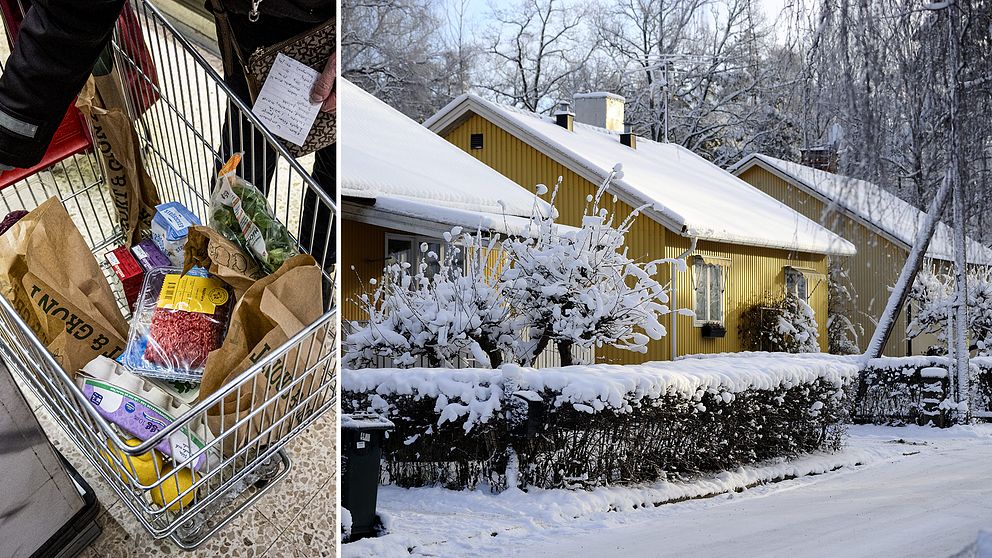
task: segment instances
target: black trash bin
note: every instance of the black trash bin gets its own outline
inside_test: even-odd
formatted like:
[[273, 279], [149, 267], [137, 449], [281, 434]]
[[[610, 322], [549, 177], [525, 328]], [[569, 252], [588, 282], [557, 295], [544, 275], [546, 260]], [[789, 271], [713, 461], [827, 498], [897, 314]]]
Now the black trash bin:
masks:
[[352, 521], [349, 541], [375, 535], [376, 521], [376, 505], [383, 443], [388, 432], [394, 428], [393, 423], [375, 413], [342, 414], [341, 429], [342, 455], [343, 459], [341, 485], [342, 489], [341, 500], [342, 506], [350, 512]]

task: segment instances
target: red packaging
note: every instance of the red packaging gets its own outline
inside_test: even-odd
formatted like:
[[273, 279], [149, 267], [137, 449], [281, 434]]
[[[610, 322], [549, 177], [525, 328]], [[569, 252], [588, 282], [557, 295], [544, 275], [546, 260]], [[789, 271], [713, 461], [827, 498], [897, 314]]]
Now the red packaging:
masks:
[[114, 270], [115, 274], [122, 283], [126, 300], [131, 311], [133, 310], [144, 280], [144, 271], [127, 247], [122, 246], [106, 254], [106, 258]]

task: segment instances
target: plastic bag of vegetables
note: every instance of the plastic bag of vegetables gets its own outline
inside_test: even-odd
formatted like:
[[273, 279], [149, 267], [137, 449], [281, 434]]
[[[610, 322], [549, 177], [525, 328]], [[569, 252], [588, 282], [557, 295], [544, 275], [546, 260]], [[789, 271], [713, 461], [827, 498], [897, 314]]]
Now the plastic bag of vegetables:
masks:
[[273, 273], [288, 259], [299, 254], [296, 245], [286, 227], [277, 219], [267, 203], [265, 196], [250, 183], [237, 176], [235, 172], [241, 160], [241, 153], [232, 156], [220, 171], [217, 184], [212, 195], [209, 225], [230, 240], [236, 242], [255, 257], [267, 273]]

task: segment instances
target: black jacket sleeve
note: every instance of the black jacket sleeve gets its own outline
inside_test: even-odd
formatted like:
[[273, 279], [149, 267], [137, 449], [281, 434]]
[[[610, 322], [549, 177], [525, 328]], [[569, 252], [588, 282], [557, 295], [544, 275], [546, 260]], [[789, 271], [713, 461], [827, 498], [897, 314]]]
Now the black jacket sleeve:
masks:
[[0, 163], [23, 168], [33, 166], [40, 161], [70, 104], [85, 83], [99, 55], [108, 42], [125, 0], [34, 0], [23, 21], [12, 52], [0, 78]]

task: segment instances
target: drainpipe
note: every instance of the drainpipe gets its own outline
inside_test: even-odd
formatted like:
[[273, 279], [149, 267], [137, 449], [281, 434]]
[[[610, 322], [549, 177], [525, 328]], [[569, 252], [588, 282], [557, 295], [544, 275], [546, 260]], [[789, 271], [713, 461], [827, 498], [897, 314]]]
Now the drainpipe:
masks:
[[[676, 269], [674, 263], [670, 263], [670, 280], [669, 289], [670, 311], [671, 320], [670, 321], [669, 335], [671, 339], [671, 360], [675, 360], [678, 356], [677, 343], [677, 319], [678, 315], [677, 300], [675, 290], [675, 275]], [[691, 242], [689, 248], [679, 255], [677, 259], [685, 259], [696, 249], [697, 241], [697, 237], [691, 236]]]

